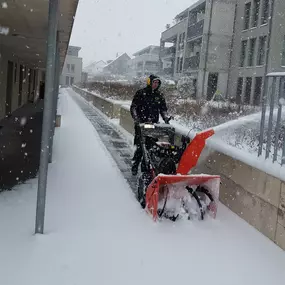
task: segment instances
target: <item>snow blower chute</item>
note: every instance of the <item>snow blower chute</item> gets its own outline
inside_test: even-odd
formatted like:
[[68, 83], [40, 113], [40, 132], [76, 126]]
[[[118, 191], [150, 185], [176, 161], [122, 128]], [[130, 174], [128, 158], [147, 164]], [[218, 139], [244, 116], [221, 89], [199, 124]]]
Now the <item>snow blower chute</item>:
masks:
[[219, 196], [220, 176], [216, 175], [197, 174], [188, 174], [193, 167], [195, 167], [204, 148], [206, 140], [214, 134], [214, 130], [208, 130], [197, 134], [191, 142], [187, 136], [182, 136], [181, 142], [181, 146], [174, 145], [175, 135], [175, 128], [168, 124], [146, 124], [140, 124], [140, 139], [143, 152], [143, 158], [141, 168], [141, 174], [138, 180], [138, 185], [137, 198], [145, 210], [152, 216], [155, 221], [159, 218], [165, 217], [174, 221], [179, 217], [185, 216], [189, 219], [197, 218], [203, 220], [207, 214], [215, 218], [217, 211], [217, 207]]

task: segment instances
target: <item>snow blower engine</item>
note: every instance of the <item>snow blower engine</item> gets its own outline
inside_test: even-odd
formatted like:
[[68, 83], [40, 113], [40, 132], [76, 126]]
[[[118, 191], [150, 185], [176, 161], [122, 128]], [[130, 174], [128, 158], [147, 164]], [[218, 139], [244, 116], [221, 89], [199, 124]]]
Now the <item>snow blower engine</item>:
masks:
[[195, 219], [204, 220], [204, 216], [208, 214], [214, 218], [216, 217], [217, 205], [219, 196], [220, 176], [214, 175], [196, 174], [188, 174], [197, 163], [201, 153], [205, 145], [206, 139], [210, 137], [214, 134], [213, 130], [198, 133], [191, 142], [187, 136], [182, 136], [180, 145], [175, 145], [175, 128], [168, 124], [154, 124], [144, 123], [139, 125], [139, 133], [143, 156], [141, 167], [141, 173], [138, 179], [137, 198], [143, 208], [152, 216], [155, 221], [164, 217], [174, 221], [178, 218], [187, 217], [187, 219]]

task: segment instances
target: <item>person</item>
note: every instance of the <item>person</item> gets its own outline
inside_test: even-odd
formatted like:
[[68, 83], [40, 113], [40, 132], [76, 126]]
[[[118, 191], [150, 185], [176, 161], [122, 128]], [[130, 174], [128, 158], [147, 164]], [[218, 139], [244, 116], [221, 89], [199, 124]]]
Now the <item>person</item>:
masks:
[[154, 75], [150, 75], [147, 80], [147, 86], [144, 88], [137, 91], [134, 96], [130, 108], [130, 112], [135, 124], [135, 129], [134, 144], [136, 148], [132, 161], [132, 173], [134, 176], [137, 175], [139, 166], [143, 155], [142, 150], [140, 143], [139, 130], [139, 123], [159, 123], [159, 114], [166, 123], [168, 123], [171, 117], [167, 116], [167, 111], [168, 111], [165, 99], [162, 92], [159, 91], [161, 84], [160, 78]]

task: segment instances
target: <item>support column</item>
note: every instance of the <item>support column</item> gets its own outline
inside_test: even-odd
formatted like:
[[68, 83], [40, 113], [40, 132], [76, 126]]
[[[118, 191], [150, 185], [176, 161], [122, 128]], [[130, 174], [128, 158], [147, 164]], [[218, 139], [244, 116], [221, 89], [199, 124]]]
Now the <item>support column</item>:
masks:
[[52, 161], [53, 147], [53, 141], [55, 129], [56, 122], [57, 106], [58, 100], [59, 86], [60, 66], [60, 57], [59, 52], [58, 37], [58, 33], [57, 31], [57, 35], [56, 54], [55, 59], [54, 78], [53, 100], [52, 105], [52, 118], [50, 134], [49, 151], [49, 163], [53, 162]]
[[54, 72], [55, 62], [56, 46], [56, 42], [58, 19], [58, 0], [50, 0], [49, 3], [48, 26], [47, 50], [46, 69], [45, 88], [43, 117], [42, 132], [41, 147], [40, 160], [39, 173], [38, 184], [37, 203], [36, 214], [35, 233], [43, 234], [44, 228], [45, 209], [46, 199], [47, 173], [48, 174], [49, 146], [49, 141], [50, 131], [52, 119], [52, 109], [54, 82]]

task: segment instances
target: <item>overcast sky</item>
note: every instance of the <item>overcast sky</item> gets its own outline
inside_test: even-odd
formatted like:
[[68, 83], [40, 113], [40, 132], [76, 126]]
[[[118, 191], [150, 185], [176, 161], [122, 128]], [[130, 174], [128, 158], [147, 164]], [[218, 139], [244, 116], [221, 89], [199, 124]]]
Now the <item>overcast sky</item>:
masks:
[[102, 60], [114, 59], [117, 53], [127, 52], [130, 56], [135, 52], [149, 45], [159, 45], [160, 37], [161, 32], [165, 30], [165, 25], [172, 22], [174, 17], [192, 4], [198, 0], [80, 0], [79, 3], [72, 34], [70, 44], [73, 45], [81, 46], [80, 56], [83, 57], [83, 65], [85, 66], [93, 61]]

